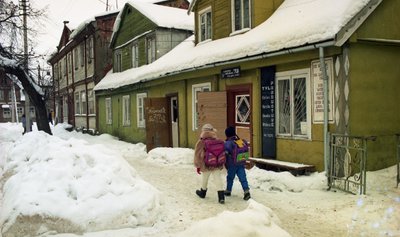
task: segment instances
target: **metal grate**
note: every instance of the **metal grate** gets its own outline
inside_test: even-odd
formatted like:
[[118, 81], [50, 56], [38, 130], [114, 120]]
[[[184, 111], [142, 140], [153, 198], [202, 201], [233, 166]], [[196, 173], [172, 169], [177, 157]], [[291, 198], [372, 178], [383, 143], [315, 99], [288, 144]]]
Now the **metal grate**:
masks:
[[278, 83], [278, 92], [279, 96], [278, 100], [279, 104], [279, 133], [282, 134], [290, 134], [291, 132], [290, 119], [291, 121], [291, 112], [290, 91], [290, 81], [288, 80], [280, 80]]
[[335, 188], [355, 194], [366, 194], [366, 171], [367, 149], [367, 140], [376, 140], [376, 137], [360, 137], [336, 134], [332, 134], [330, 138], [331, 153], [330, 154], [330, 164], [328, 178], [328, 184], [329, 188]]
[[294, 115], [294, 134], [297, 135], [307, 135], [306, 123], [307, 121], [307, 113], [306, 92], [306, 82], [305, 78], [297, 78], [293, 80], [294, 97], [293, 95], [294, 101], [293, 100], [294, 107], [293, 111]]

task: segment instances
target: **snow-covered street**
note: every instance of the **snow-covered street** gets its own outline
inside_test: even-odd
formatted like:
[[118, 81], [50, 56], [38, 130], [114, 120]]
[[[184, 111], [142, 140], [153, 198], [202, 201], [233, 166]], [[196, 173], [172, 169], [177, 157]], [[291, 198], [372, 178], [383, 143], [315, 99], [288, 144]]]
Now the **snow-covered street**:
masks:
[[0, 124], [0, 184], [2, 188], [0, 195], [0, 223], [3, 236], [21, 236], [22, 230], [29, 236], [47, 236], [70, 237], [80, 236], [91, 237], [119, 236], [126, 237], [144, 236], [153, 237], [178, 236], [291, 236], [295, 237], [318, 236], [400, 236], [400, 189], [395, 187], [396, 167], [367, 173], [367, 195], [352, 195], [338, 191], [326, 191], [326, 179], [324, 173], [315, 173], [309, 176], [295, 177], [286, 172], [279, 173], [253, 168], [247, 172], [252, 198], [245, 202], [238, 180], [234, 184], [233, 196], [227, 197], [224, 206], [217, 202], [217, 191], [210, 181], [206, 199], [199, 199], [194, 192], [200, 187], [200, 178], [192, 164], [193, 150], [184, 148], [157, 148], [146, 154], [144, 144], [132, 144], [120, 141], [108, 135], [94, 136], [64, 130], [62, 124], [53, 128], [54, 136], [35, 131], [22, 136], [22, 126], [9, 123]]

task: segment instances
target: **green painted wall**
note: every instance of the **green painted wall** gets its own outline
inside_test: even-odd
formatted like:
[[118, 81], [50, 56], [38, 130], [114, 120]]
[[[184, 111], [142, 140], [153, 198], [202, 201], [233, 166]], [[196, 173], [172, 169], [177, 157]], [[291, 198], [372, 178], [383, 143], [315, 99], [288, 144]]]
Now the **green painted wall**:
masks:
[[[125, 141], [136, 143], [141, 142], [145, 143], [145, 128], [141, 128], [137, 127], [137, 111], [136, 106], [137, 102], [136, 97], [137, 93], [147, 92], [142, 90], [137, 91], [121, 90], [120, 93], [116, 93], [105, 95], [105, 94], [97, 96], [99, 122], [99, 133], [107, 133], [116, 136]], [[122, 96], [126, 95], [130, 96], [131, 119], [130, 117], [131, 122], [129, 126], [124, 126], [122, 120]], [[105, 99], [111, 97], [112, 101], [112, 124], [106, 124]]]
[[368, 151], [367, 170], [378, 170], [395, 164], [396, 160], [396, 142], [394, 134], [398, 134], [400, 130], [400, 69], [399, 65], [400, 59], [400, 45], [386, 42], [374, 42], [368, 40], [372, 39], [395, 40], [400, 40], [400, 28], [397, 23], [400, 22], [400, 1], [394, 0], [384, 0], [376, 9], [357, 31], [353, 37], [350, 46], [350, 96], [350, 130], [351, 134], [364, 136], [377, 136], [377, 140], [368, 142]]
[[137, 36], [138, 36], [150, 30], [155, 30], [158, 25], [155, 24], [133, 7], [129, 6], [124, 8], [119, 30], [113, 43], [111, 46], [113, 48], [120, 46]]
[[355, 44], [351, 45], [350, 66], [350, 128], [351, 134], [365, 136], [378, 136], [377, 142], [368, 142], [368, 160], [367, 165], [368, 169], [373, 170], [384, 168], [395, 163], [395, 139], [394, 134], [399, 133], [400, 129], [400, 69], [399, 65], [400, 59], [400, 47], [396, 46], [388, 46], [365, 44]]

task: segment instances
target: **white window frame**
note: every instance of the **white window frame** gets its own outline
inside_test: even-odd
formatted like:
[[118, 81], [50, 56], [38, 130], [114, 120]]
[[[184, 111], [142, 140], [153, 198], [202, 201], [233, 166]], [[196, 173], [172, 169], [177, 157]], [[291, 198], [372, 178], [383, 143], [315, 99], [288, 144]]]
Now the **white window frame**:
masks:
[[130, 106], [130, 97], [129, 95], [125, 95], [123, 96], [122, 97], [122, 122], [123, 126], [130, 126], [131, 109]]
[[211, 91], [211, 83], [209, 82], [205, 83], [197, 84], [192, 85], [192, 110], [193, 114], [192, 121], [192, 130], [195, 131], [198, 129], [198, 120], [197, 113], [198, 115], [197, 106], [198, 99], [197, 96], [197, 92]]
[[75, 109], [75, 115], [80, 115], [81, 111], [80, 97], [80, 93], [78, 90], [77, 93], [76, 91], [74, 95]]
[[87, 99], [88, 103], [88, 110], [89, 108], [88, 114], [90, 115], [94, 115], [96, 114], [95, 103], [95, 98], [93, 89], [91, 89], [89, 90], [88, 91]]
[[17, 113], [20, 118], [24, 112], [23, 111], [23, 107], [17, 107]]
[[134, 43], [132, 46], [132, 67], [135, 68], [139, 66], [139, 50], [138, 43]]
[[149, 64], [155, 61], [156, 59], [156, 39], [155, 35], [153, 35], [146, 38], [146, 50], [147, 60], [147, 64]]
[[[231, 0], [231, 4], [232, 22], [232, 32], [246, 31], [250, 29], [251, 27], [251, 22], [252, 20], [251, 15], [252, 9], [251, 5], [251, 0]], [[241, 19], [240, 25], [238, 29], [236, 29], [236, 22], [235, 1], [240, 1], [240, 10], [239, 8], [240, 14], [240, 21]], [[249, 6], [248, 15], [248, 26], [244, 27], [245, 23], [246, 25], [245, 18], [245, 14], [243, 6], [244, 6], [244, 1], [248, 1]]]
[[72, 54], [70, 51], [67, 55], [68, 63], [68, 72], [71, 73], [72, 71]]
[[[300, 70], [295, 70], [276, 73], [276, 87], [275, 91], [276, 99], [276, 115], [275, 119], [276, 123], [276, 133], [278, 137], [282, 137], [296, 139], [311, 139], [311, 100], [310, 77], [310, 69], [298, 69]], [[294, 105], [293, 100], [294, 96], [293, 87], [293, 83], [294, 79], [298, 79], [300, 78], [305, 78], [306, 82], [306, 111], [307, 115], [306, 116], [307, 120], [305, 124], [307, 130], [305, 135], [299, 134], [294, 134], [294, 120], [295, 122], [294, 113]], [[279, 113], [280, 109], [279, 92], [279, 80], [289, 80], [290, 86], [290, 133], [280, 133], [279, 129], [280, 123], [280, 118]]]
[[85, 63], [84, 61], [85, 53], [85, 47], [84, 43], [82, 43], [79, 45], [80, 49], [80, 63], [81, 67], [83, 67]]
[[[199, 12], [198, 17], [199, 27], [198, 31], [199, 33], [199, 37], [198, 41], [201, 42], [205, 41], [212, 40], [213, 27], [212, 26], [212, 10], [211, 6]], [[210, 14], [210, 22], [207, 21], [207, 14]], [[202, 29], [204, 25], [204, 33], [203, 35]], [[205, 21], [204, 23], [203, 21], [203, 16]]]
[[86, 115], [87, 113], [87, 103], [86, 92], [87, 91], [83, 90], [81, 91], [80, 92], [80, 101], [81, 107], [80, 105], [81, 109], [80, 114], [82, 115]]
[[77, 48], [74, 48], [73, 52], [74, 64], [73, 62], [74, 66], [74, 69], [77, 70], [78, 68], [78, 63], [79, 55], [78, 48], [80, 46], [75, 47]]
[[68, 107], [68, 98], [65, 96], [62, 101], [63, 103], [63, 108], [62, 106], [63, 112], [63, 116], [67, 118], [68, 118], [68, 110], [69, 112]]
[[145, 114], [144, 99], [147, 98], [147, 93], [139, 93], [136, 95], [137, 101], [137, 127], [140, 128], [145, 128]]
[[88, 53], [87, 57], [89, 58], [87, 58], [89, 65], [92, 61], [93, 58], [94, 60], [94, 53], [93, 36], [90, 36], [88, 40]]
[[3, 108], [3, 118], [11, 118], [11, 109], [9, 108]]
[[107, 97], [109, 98], [105, 98], [105, 117], [106, 123], [107, 125], [111, 125], [112, 123], [112, 101], [111, 97]]

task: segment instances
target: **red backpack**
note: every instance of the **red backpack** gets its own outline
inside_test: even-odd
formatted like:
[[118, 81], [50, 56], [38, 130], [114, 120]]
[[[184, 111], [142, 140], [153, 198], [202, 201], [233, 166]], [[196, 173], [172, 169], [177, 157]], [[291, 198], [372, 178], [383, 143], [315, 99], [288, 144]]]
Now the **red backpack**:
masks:
[[212, 168], [219, 167], [223, 166], [225, 164], [226, 160], [224, 142], [223, 140], [207, 138], [202, 140], [204, 144], [204, 160], [206, 167]]

